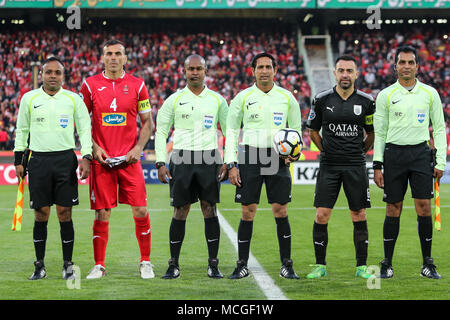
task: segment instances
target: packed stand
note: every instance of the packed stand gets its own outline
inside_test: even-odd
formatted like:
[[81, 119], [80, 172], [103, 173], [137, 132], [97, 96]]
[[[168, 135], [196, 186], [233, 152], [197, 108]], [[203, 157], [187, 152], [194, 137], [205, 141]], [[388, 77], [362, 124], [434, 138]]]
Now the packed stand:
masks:
[[183, 63], [187, 55], [195, 52], [205, 57], [209, 71], [206, 81], [208, 87], [221, 93], [229, 103], [239, 91], [253, 84], [250, 63], [253, 56], [262, 51], [274, 53], [279, 63], [277, 82], [295, 94], [303, 109], [309, 108], [310, 90], [304, 74], [303, 63], [296, 46], [296, 34], [276, 33], [263, 33], [256, 35], [249, 33], [228, 32], [184, 34], [172, 32], [150, 33], [133, 33], [119, 32], [107, 34], [100, 32], [68, 32], [62, 33], [52, 30], [40, 30], [38, 31], [0, 33], [0, 92], [1, 110], [0, 127], [6, 129], [9, 137], [7, 149], [13, 149], [15, 123], [21, 96], [32, 88], [32, 62], [45, 60], [44, 53], [61, 57], [65, 63], [66, 70], [64, 88], [77, 92], [81, 86], [83, 79], [101, 72], [103, 67], [100, 59], [102, 43], [108, 38], [116, 38], [126, 43], [128, 56], [127, 71], [144, 79], [149, 91], [153, 117], [155, 121], [158, 108], [169, 95], [186, 84], [182, 73]]
[[420, 61], [419, 80], [435, 88], [439, 93], [442, 101], [447, 127], [447, 142], [450, 146], [450, 43], [448, 38], [449, 34], [444, 32], [442, 28], [421, 26], [420, 28], [409, 25], [398, 26], [391, 30], [384, 25], [381, 30], [370, 31], [364, 26], [356, 32], [355, 28], [338, 30], [333, 35], [334, 51], [338, 54], [350, 54], [356, 57], [360, 63], [360, 75], [355, 86], [375, 97], [383, 88], [395, 82], [396, 78], [393, 68], [394, 57], [396, 48], [403, 45], [410, 45], [417, 49]]

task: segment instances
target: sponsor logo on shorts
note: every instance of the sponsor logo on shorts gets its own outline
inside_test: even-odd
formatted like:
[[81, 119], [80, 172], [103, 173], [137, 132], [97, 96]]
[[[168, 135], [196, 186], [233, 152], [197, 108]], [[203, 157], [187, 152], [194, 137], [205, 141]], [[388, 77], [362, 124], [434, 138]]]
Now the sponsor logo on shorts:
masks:
[[102, 125], [105, 126], [126, 126], [127, 122], [126, 120], [127, 118], [127, 114], [125, 113], [102, 113]]

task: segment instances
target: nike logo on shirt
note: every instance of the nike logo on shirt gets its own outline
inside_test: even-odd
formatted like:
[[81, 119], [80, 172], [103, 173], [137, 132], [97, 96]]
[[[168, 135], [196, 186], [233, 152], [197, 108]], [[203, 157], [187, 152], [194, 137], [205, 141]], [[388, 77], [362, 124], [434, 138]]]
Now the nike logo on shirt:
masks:
[[41, 107], [43, 104], [39, 105], [35, 105], [32, 107], [36, 108]]
[[392, 104], [395, 104], [401, 101], [402, 100], [396, 100], [398, 101], [393, 101]]

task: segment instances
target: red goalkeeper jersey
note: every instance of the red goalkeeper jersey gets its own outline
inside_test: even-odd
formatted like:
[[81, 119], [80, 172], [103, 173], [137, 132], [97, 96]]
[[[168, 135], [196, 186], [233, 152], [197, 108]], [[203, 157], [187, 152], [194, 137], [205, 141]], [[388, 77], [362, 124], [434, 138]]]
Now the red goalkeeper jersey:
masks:
[[138, 113], [145, 113], [151, 111], [148, 92], [143, 80], [128, 74], [124, 72], [123, 76], [117, 79], [113, 80], [108, 77], [103, 73], [87, 78], [83, 83], [81, 89], [81, 95], [91, 115], [92, 121], [92, 132], [93, 140], [111, 157], [121, 156], [125, 155], [136, 145], [138, 132], [137, 121], [137, 117]]

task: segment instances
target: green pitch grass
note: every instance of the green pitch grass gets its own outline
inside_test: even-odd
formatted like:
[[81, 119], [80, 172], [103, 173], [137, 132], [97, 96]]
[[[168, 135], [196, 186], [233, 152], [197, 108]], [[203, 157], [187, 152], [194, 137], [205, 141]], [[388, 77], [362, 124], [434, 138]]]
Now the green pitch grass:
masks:
[[[203, 218], [198, 205], [194, 205], [188, 219], [185, 238], [180, 257], [181, 277], [176, 280], [161, 280], [166, 269], [169, 256], [168, 232], [173, 210], [169, 206], [168, 186], [148, 185], [149, 203], [152, 231], [152, 247], [151, 258], [156, 275], [156, 279], [144, 280], [139, 277], [139, 251], [134, 229], [134, 223], [128, 206], [122, 205], [113, 210], [110, 225], [110, 233], [106, 259], [107, 276], [99, 280], [85, 280], [86, 276], [93, 265], [92, 234], [93, 212], [89, 210], [88, 190], [86, 186], [80, 187], [80, 205], [75, 208], [73, 214], [75, 233], [74, 263], [80, 267], [82, 277], [78, 289], [69, 289], [66, 282], [61, 279], [62, 255], [58, 221], [53, 208], [48, 228], [47, 254], [45, 260], [48, 278], [40, 281], [27, 281], [33, 270], [34, 252], [32, 240], [33, 214], [28, 205], [28, 188], [26, 188], [23, 228], [21, 232], [10, 231], [17, 190], [15, 186], [0, 186], [0, 299], [64, 299], [71, 300], [88, 299], [211, 300], [257, 300], [266, 298], [252, 276], [238, 281], [226, 279], [234, 270], [237, 253], [226, 235], [222, 230], [219, 256], [220, 268], [226, 278], [218, 280], [210, 279], [206, 276], [207, 256]], [[450, 253], [447, 248], [450, 241], [450, 230], [445, 213], [450, 205], [450, 185], [442, 185], [440, 192], [441, 197], [442, 231], [434, 231], [432, 255], [443, 279], [439, 280], [426, 279], [419, 276], [422, 261], [416, 227], [416, 216], [411, 198], [407, 198], [401, 220], [400, 234], [394, 256], [394, 279], [370, 282], [369, 288], [366, 280], [355, 278], [355, 256], [353, 242], [353, 229], [346, 202], [342, 192], [329, 223], [329, 243], [327, 253], [328, 277], [316, 280], [308, 280], [304, 278], [311, 269], [309, 265], [315, 262], [312, 241], [312, 228], [314, 217], [312, 205], [314, 186], [293, 186], [293, 200], [289, 208], [289, 216], [292, 232], [292, 257], [295, 269], [301, 279], [297, 281], [279, 278], [280, 263], [275, 223], [263, 189], [260, 208], [255, 219], [251, 251], [262, 266], [289, 299], [297, 300], [312, 299], [389, 299], [413, 300], [418, 299], [450, 299]], [[383, 256], [382, 229], [385, 211], [381, 190], [371, 185], [372, 209], [368, 209], [369, 245], [368, 265], [378, 266]], [[234, 188], [229, 185], [223, 185], [219, 210], [236, 231], [240, 218], [240, 206], [234, 203]]]

